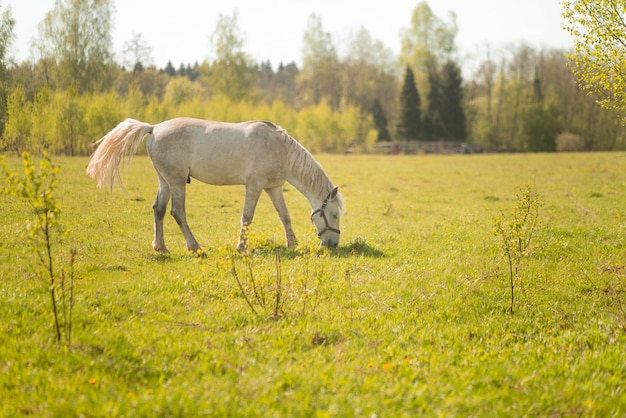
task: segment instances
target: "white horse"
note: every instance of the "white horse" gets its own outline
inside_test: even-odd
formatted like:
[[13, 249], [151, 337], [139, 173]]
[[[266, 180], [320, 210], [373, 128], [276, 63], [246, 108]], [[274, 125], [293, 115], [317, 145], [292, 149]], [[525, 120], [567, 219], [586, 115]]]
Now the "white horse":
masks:
[[98, 146], [91, 158], [86, 172], [98, 181], [98, 188], [108, 183], [112, 189], [115, 178], [121, 181], [118, 167], [125, 154], [134, 155], [143, 138], [148, 135], [146, 146], [159, 180], [159, 187], [153, 207], [154, 213], [154, 233], [153, 250], [160, 252], [168, 252], [164, 239], [163, 222], [168, 202], [171, 196], [171, 212], [185, 238], [187, 249], [196, 253], [200, 248], [187, 223], [185, 207], [186, 184], [192, 178], [213, 185], [245, 185], [245, 199], [237, 248], [241, 253], [247, 250], [246, 231], [252, 220], [260, 194], [264, 190], [270, 197], [283, 225], [288, 247], [295, 247], [297, 243], [288, 210], [284, 200], [282, 187], [285, 182], [289, 182], [308, 199], [312, 209], [311, 218], [323, 246], [337, 247], [340, 237], [340, 218], [344, 210], [343, 199], [327, 175], [310, 153], [283, 129], [267, 121], [252, 121], [240, 123], [227, 123], [188, 118], [177, 118], [154, 125], [127, 118], [97, 142]]

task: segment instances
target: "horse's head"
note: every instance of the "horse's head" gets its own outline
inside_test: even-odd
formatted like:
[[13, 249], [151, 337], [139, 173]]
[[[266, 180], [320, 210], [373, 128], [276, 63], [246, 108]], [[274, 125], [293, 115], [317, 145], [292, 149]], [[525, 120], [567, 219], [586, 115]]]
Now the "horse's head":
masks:
[[340, 238], [340, 219], [344, 210], [344, 205], [342, 197], [338, 192], [338, 187], [335, 187], [324, 200], [320, 208], [313, 211], [311, 215], [311, 220], [315, 226], [322, 245], [334, 248], [338, 246]]

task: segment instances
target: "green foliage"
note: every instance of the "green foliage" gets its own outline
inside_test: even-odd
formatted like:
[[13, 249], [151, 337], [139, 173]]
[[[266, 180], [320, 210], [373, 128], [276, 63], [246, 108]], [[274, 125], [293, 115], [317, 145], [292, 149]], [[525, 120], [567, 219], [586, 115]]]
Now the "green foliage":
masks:
[[169, 106], [175, 108], [188, 103], [192, 102], [202, 96], [202, 91], [199, 84], [191, 81], [185, 77], [178, 77], [171, 79], [167, 86], [164, 98], [164, 102]]
[[57, 220], [60, 210], [53, 193], [57, 185], [57, 176], [59, 169], [49, 156], [45, 156], [39, 163], [39, 167], [36, 167], [29, 153], [23, 153], [24, 179], [11, 172], [3, 164], [3, 172], [6, 184], [2, 190], [3, 194], [20, 197], [28, 201], [36, 218], [27, 228], [28, 232], [27, 236], [29, 240], [33, 241], [36, 248], [47, 247], [49, 242], [49, 233], [59, 226]]
[[[624, 6], [620, 2], [576, 0], [563, 2], [565, 26], [576, 38], [578, 49], [570, 58], [580, 84], [593, 94], [580, 93], [562, 50], [538, 49], [522, 44], [498, 50], [487, 45], [475, 52], [476, 70], [467, 80], [461, 80], [454, 46], [458, 30], [455, 14], [436, 16], [425, 1], [417, 4], [403, 33], [400, 57], [394, 57], [392, 51], [362, 28], [343, 37], [340, 45], [325, 29], [319, 16], [311, 15], [304, 31], [303, 66], [301, 70], [293, 62], [274, 69], [269, 61], [257, 63], [245, 52], [245, 34], [238, 28], [237, 13], [220, 17], [210, 45], [212, 54], [210, 62], [171, 64], [160, 70], [150, 65], [150, 48], [138, 33], [124, 46], [124, 67], [113, 62], [111, 34], [114, 18], [111, 0], [58, 0], [40, 24], [39, 36], [33, 41], [33, 60], [14, 65], [7, 54], [13, 41], [14, 20], [8, 7], [0, 11], [0, 115], [0, 132], [10, 124], [7, 134], [0, 139], [0, 150], [14, 152], [89, 154], [95, 141], [123, 117], [132, 117], [154, 123], [175, 116], [193, 116], [227, 120], [257, 119], [275, 114], [271, 119], [291, 130], [296, 128], [298, 111], [311, 110], [325, 102], [334, 117], [350, 107], [358, 109], [364, 121], [356, 124], [349, 109], [350, 138], [315, 141], [313, 147], [334, 152], [369, 149], [369, 123], [365, 117], [378, 101], [388, 122], [393, 120], [391, 133], [378, 126], [382, 138], [405, 140], [403, 131], [394, 132], [401, 117], [400, 94], [403, 74], [397, 66], [410, 66], [420, 95], [423, 139], [448, 139], [473, 142], [490, 151], [538, 151], [554, 149], [555, 137], [577, 139], [563, 149], [576, 150], [626, 150], [626, 130], [618, 124], [623, 96]], [[535, 93], [537, 82], [550, 104], [538, 105]], [[596, 99], [613, 111], [599, 113], [594, 107]], [[276, 102], [285, 106], [278, 114], [271, 110]], [[228, 103], [232, 108], [219, 109], [217, 103]], [[320, 122], [340, 127], [332, 119]], [[116, 110], [110, 99], [120, 99]], [[380, 112], [373, 119], [381, 124]], [[344, 135], [339, 129], [332, 135]]]
[[[421, 124], [418, 139], [467, 141], [481, 145], [486, 151], [552, 151], [557, 138], [575, 138], [564, 150], [626, 150], [626, 129], [619, 125], [619, 107], [616, 103], [609, 112], [598, 112], [594, 106], [597, 99], [607, 103], [622, 92], [620, 69], [623, 38], [620, 3], [607, 1], [596, 4], [580, 0], [564, 2], [566, 26], [581, 40], [580, 47], [592, 45], [594, 54], [606, 54], [587, 65], [584, 51], [575, 54], [580, 63], [578, 76], [597, 77], [600, 91], [585, 81], [593, 95], [579, 92], [562, 50], [538, 49], [522, 44], [498, 50], [487, 45], [475, 52], [476, 71], [463, 81], [454, 47], [458, 30], [455, 15], [436, 16], [425, 1], [416, 5], [407, 28], [402, 34], [402, 50], [399, 57], [362, 27], [342, 38], [341, 45], [325, 29], [319, 16], [311, 15], [304, 30], [302, 70], [293, 62], [274, 69], [269, 61], [257, 63], [245, 52], [245, 34], [238, 28], [237, 13], [220, 17], [211, 39], [211, 60], [156, 69], [150, 65], [149, 48], [137, 33], [123, 50], [125, 68], [112, 61], [110, 28], [114, 22], [110, 0], [58, 0], [40, 25], [39, 37], [33, 42], [33, 60], [13, 65], [6, 54], [12, 41], [14, 21], [8, 8], [0, 16], [0, 114], [11, 113], [0, 119], [0, 133], [6, 123], [10, 125], [7, 135], [0, 138], [1, 151], [89, 155], [93, 143], [123, 118], [130, 117], [154, 123], [176, 116], [192, 116], [222, 120], [269, 119], [290, 130], [313, 131], [316, 139], [298, 138], [313, 149], [331, 152], [370, 151], [370, 122], [367, 117], [377, 101], [391, 127], [386, 134], [380, 112], [373, 114], [381, 139], [406, 140], [405, 133], [397, 122], [404, 118], [400, 95], [403, 79], [398, 65], [411, 67], [420, 103]], [[327, 120], [314, 117], [300, 125], [298, 113], [328, 115]], [[308, 125], [312, 119], [323, 125], [323, 135]], [[537, 86], [549, 103], [537, 104]], [[10, 95], [12, 109], [6, 109]], [[614, 35], [614, 44], [606, 37]], [[328, 105], [330, 112], [321, 111]]]
[[303, 38], [303, 61], [302, 70], [298, 75], [297, 84], [302, 96], [302, 103], [306, 106], [316, 105], [323, 101], [329, 105], [333, 110], [338, 110], [341, 102], [341, 89], [340, 64], [337, 50], [332, 40], [332, 35], [324, 30], [320, 17], [315, 14], [310, 14]]
[[5, 7], [0, 10], [0, 82], [6, 86], [7, 82], [9, 65], [10, 63], [10, 57], [9, 53], [15, 37], [14, 31], [15, 21], [10, 7]]
[[465, 109], [467, 120], [468, 141], [482, 145], [485, 150], [498, 151], [553, 151], [556, 138], [564, 134], [572, 134], [580, 138], [576, 151], [593, 150], [617, 150], [626, 147], [626, 130], [620, 124], [618, 111], [606, 111], [597, 106], [595, 97], [579, 90], [574, 77], [568, 65], [568, 59], [558, 50], [535, 50], [524, 44], [510, 51], [510, 55], [499, 54], [495, 56], [488, 48], [484, 63], [480, 65], [472, 80], [464, 85]]
[[60, 84], [48, 85], [54, 89], [59, 88], [74, 88], [81, 92], [103, 91], [110, 87], [111, 69], [113, 59], [112, 38], [113, 14], [113, 2], [109, 0], [58, 0], [39, 26], [39, 38], [35, 41], [35, 46], [42, 60], [59, 64], [48, 68], [57, 72], [56, 79]]
[[89, 155], [93, 150], [93, 143], [126, 117], [133, 117], [156, 123], [173, 117], [184, 116], [236, 122], [252, 119], [266, 119], [281, 125], [312, 151], [343, 152], [349, 148], [356, 151], [368, 152], [376, 139], [376, 132], [372, 118], [363, 114], [359, 108], [349, 105], [340, 111], [333, 111], [325, 102], [297, 111], [278, 99], [270, 104], [263, 103], [257, 104], [245, 101], [234, 101], [225, 96], [216, 95], [209, 99], [203, 98], [200, 85], [185, 78], [176, 78], [169, 83], [164, 100], [160, 102], [156, 97], [146, 98], [136, 89], [132, 89], [125, 97], [114, 92], [78, 95], [71, 91], [51, 91], [43, 88], [31, 102], [25, 99], [23, 89], [17, 87], [12, 95], [7, 131], [0, 141], [0, 147], [7, 151], [28, 151], [39, 155], [44, 151], [57, 154], [74, 155]]
[[[81, 154], [90, 153], [93, 148], [89, 147], [90, 143], [89, 139], [101, 137], [113, 127], [131, 113], [124, 113], [120, 107], [120, 103], [125, 103], [116, 92], [111, 92], [103, 94], [88, 94], [81, 98], [80, 103], [80, 109], [85, 109], [84, 114], [79, 112], [76, 116], [80, 117], [79, 125], [74, 129], [79, 129], [79, 133], [88, 147], [86, 150], [81, 150]], [[132, 93], [126, 100], [133, 100]]]
[[33, 121], [31, 116], [33, 104], [26, 99], [24, 90], [22, 86], [17, 86], [11, 93], [8, 98], [7, 105], [7, 122], [0, 143], [2, 144], [1, 148], [9, 152], [14, 152], [18, 155], [24, 151], [32, 148], [34, 144], [30, 144]]
[[145, 114], [148, 100], [144, 96], [138, 86], [132, 85], [128, 93], [124, 98], [118, 96], [118, 100], [122, 102], [118, 104], [119, 112], [125, 116], [123, 117], [129, 117], [140, 120], [145, 120], [146, 118]]
[[402, 50], [400, 56], [401, 63], [415, 69], [417, 73], [427, 74], [430, 66], [438, 67], [451, 58], [455, 50], [455, 40], [458, 30], [455, 13], [450, 12], [447, 22], [435, 15], [426, 1], [421, 1], [415, 8], [411, 17], [411, 27], [402, 34]]
[[574, 74], [583, 89], [589, 90], [598, 96], [600, 105], [608, 109], [618, 109], [624, 117], [626, 110], [626, 4], [620, 0], [567, 0], [562, 2], [563, 10], [564, 27], [573, 37], [575, 42], [576, 54], [569, 54]]
[[[54, 319], [54, 326], [57, 342], [62, 342], [62, 326], [68, 345], [71, 341], [71, 313], [73, 305], [73, 264], [75, 253], [72, 251], [70, 283], [68, 289], [70, 296], [66, 298], [64, 274], [61, 279], [63, 306], [62, 312], [65, 320], [60, 320], [57, 299], [57, 275], [54, 245], [57, 240], [53, 237], [61, 232], [58, 217], [61, 211], [54, 194], [58, 182], [57, 177], [59, 170], [57, 165], [46, 155], [39, 163], [37, 168], [28, 153], [23, 153], [24, 179], [13, 173], [3, 163], [2, 168], [6, 184], [0, 191], [2, 194], [18, 197], [27, 201], [35, 217], [26, 226], [24, 235], [32, 252], [37, 256], [37, 260], [41, 269], [38, 275], [48, 281]], [[68, 304], [64, 302], [69, 298]]]
[[539, 102], [531, 104], [524, 112], [523, 119], [522, 137], [527, 145], [527, 150], [533, 152], [553, 152], [557, 150], [556, 141], [558, 130], [558, 112], [555, 104], [550, 100], [545, 102]]
[[245, 42], [244, 37], [237, 25], [238, 13], [236, 10], [231, 17], [219, 14], [216, 28], [211, 38], [212, 46], [217, 58], [212, 64], [208, 73], [207, 77], [213, 91], [217, 94], [225, 96], [236, 102], [252, 96], [253, 76], [254, 65], [250, 57], [242, 49]]
[[69, 156], [84, 155], [90, 153], [86, 143], [83, 139], [85, 136], [86, 125], [84, 117], [85, 109], [81, 104], [80, 100], [74, 89], [70, 89], [65, 96], [66, 101], [58, 103], [57, 109], [56, 138], [52, 141], [60, 146], [64, 154]]
[[401, 51], [399, 57], [399, 63], [403, 66], [410, 66], [414, 72], [415, 84], [422, 97], [422, 110], [427, 123], [436, 123], [437, 115], [426, 112], [429, 107], [429, 92], [433, 86], [430, 79], [434, 73], [438, 73], [445, 62], [452, 60], [456, 49], [455, 41], [458, 31], [456, 16], [453, 12], [449, 12], [447, 20], [435, 15], [426, 1], [421, 1], [415, 7], [411, 16], [410, 27], [401, 32]]
[[376, 134], [371, 117], [363, 117], [359, 109], [350, 106], [342, 112], [336, 112], [323, 100], [318, 106], [308, 107], [297, 113], [297, 121], [295, 127], [289, 132], [312, 152], [342, 152], [352, 148], [366, 152], [376, 140]]
[[532, 186], [528, 184], [521, 188], [516, 195], [517, 199], [517, 204], [515, 208], [507, 219], [503, 213], [498, 217], [492, 216], [494, 224], [494, 232], [500, 243], [500, 247], [507, 262], [509, 270], [510, 291], [510, 313], [513, 314], [514, 308], [514, 295], [515, 283], [520, 279], [519, 274], [520, 267], [523, 259], [531, 255], [535, 248], [531, 245], [537, 229], [539, 216], [539, 209], [541, 205], [541, 201], [534, 191]]
[[342, 111], [337, 113], [340, 125], [340, 133], [344, 138], [343, 140], [345, 144], [342, 147], [333, 149], [332, 152], [344, 152], [348, 151], [361, 152], [369, 152], [372, 145], [376, 142], [377, 134], [374, 125], [373, 119], [371, 115], [364, 114], [362, 110], [355, 106], [346, 106]]
[[399, 85], [397, 78], [399, 66], [397, 60], [392, 51], [379, 40], [373, 39], [367, 30], [363, 27], [347, 38], [347, 48], [340, 63], [339, 72], [341, 79], [341, 90], [342, 102], [358, 107], [363, 111], [371, 111], [377, 104], [383, 109], [387, 116], [395, 115]]
[[298, 125], [295, 131], [296, 138], [306, 138], [312, 141], [316, 145], [312, 151], [316, 151], [327, 152], [332, 150], [334, 141], [339, 140], [341, 145], [345, 145], [345, 139], [342, 135], [337, 138], [332, 134], [340, 131], [340, 125], [337, 117], [333, 117], [334, 113], [329, 105], [323, 101], [315, 107], [307, 107], [298, 113]]

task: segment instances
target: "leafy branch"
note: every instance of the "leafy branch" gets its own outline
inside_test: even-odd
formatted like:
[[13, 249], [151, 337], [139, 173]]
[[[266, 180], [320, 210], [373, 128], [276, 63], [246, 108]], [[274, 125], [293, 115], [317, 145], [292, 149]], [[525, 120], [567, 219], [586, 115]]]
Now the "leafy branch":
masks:
[[514, 298], [515, 281], [519, 276], [520, 266], [523, 259], [532, 254], [533, 250], [532, 241], [538, 224], [539, 216], [539, 209], [542, 203], [530, 184], [526, 184], [516, 194], [517, 200], [517, 204], [507, 220], [502, 210], [499, 217], [491, 215], [494, 225], [494, 233], [499, 239], [500, 247], [507, 262], [509, 270], [510, 288], [510, 313], [513, 314], [515, 296]]
[[[53, 193], [58, 183], [57, 176], [60, 170], [47, 154], [36, 165], [29, 153], [23, 153], [22, 158], [24, 174], [23, 178], [9, 171], [2, 160], [2, 170], [6, 183], [0, 190], [1, 194], [22, 198], [27, 201], [32, 209], [34, 217], [26, 226], [24, 235], [30, 247], [36, 255], [41, 269], [41, 275], [48, 281], [54, 319], [54, 329], [57, 342], [61, 342], [62, 336], [57, 299], [57, 279], [55, 261], [53, 257], [53, 234], [60, 231], [58, 218], [61, 211]], [[65, 335], [69, 345], [71, 337], [71, 315], [73, 304], [73, 296], [74, 262], [76, 253], [73, 249], [71, 256], [71, 267], [69, 288], [66, 290], [69, 294], [69, 300], [66, 305], [65, 274], [59, 276], [61, 287]]]

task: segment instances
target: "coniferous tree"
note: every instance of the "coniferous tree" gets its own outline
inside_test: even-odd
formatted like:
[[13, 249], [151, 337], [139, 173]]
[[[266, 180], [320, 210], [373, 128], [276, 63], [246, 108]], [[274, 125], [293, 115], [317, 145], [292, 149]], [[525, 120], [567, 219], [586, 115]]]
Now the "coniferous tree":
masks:
[[275, 80], [278, 92], [278, 96], [289, 106], [295, 106], [298, 96], [297, 87], [297, 79], [300, 71], [294, 61], [285, 65], [281, 62], [275, 75]]
[[181, 76], [185, 76], [186, 72], [186, 68], [183, 62], [181, 62], [177, 71], [176, 74], [177, 75], [183, 77]]
[[376, 128], [378, 132], [377, 141], [390, 141], [390, 136], [387, 127], [387, 119], [384, 113], [384, 111], [379, 100], [375, 99], [373, 106], [371, 111]]
[[423, 139], [426, 141], [438, 141], [442, 139], [444, 130], [442, 123], [442, 116], [446, 111], [443, 100], [442, 93], [442, 86], [435, 65], [428, 65], [428, 83], [429, 87], [427, 112], [423, 119]]
[[257, 67], [256, 74], [256, 87], [259, 92], [260, 97], [263, 97], [268, 103], [272, 103], [276, 98], [276, 96], [271, 94], [276, 91], [275, 84], [275, 74], [271, 65], [271, 63], [268, 59], [267, 61], [262, 61]]
[[189, 80], [193, 82], [194, 81], [198, 78], [199, 74], [198, 70], [199, 66], [197, 60], [192, 68], [191, 64], [187, 64], [187, 66], [185, 70], [185, 75]]
[[462, 142], [467, 137], [465, 112], [462, 105], [463, 95], [462, 85], [463, 81], [460, 69], [454, 61], [449, 61], [442, 67], [441, 82], [441, 99], [442, 105], [439, 116], [442, 124], [443, 134], [445, 140], [457, 141]]
[[407, 65], [403, 85], [400, 98], [400, 118], [397, 127], [397, 137], [402, 140], [417, 140], [421, 138], [421, 121], [420, 98], [415, 82], [414, 74], [410, 67]]
[[164, 72], [170, 76], [173, 77], [176, 75], [176, 70], [173, 65], [171, 61], [168, 61], [163, 71]]

